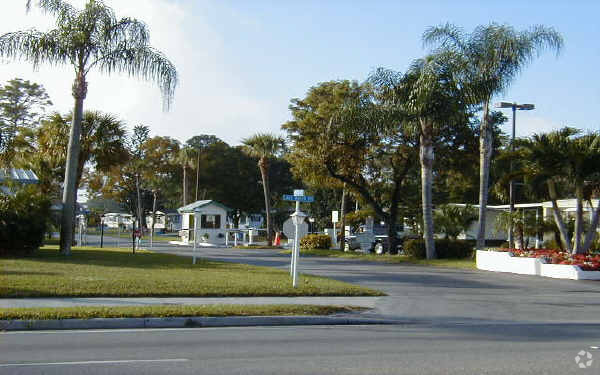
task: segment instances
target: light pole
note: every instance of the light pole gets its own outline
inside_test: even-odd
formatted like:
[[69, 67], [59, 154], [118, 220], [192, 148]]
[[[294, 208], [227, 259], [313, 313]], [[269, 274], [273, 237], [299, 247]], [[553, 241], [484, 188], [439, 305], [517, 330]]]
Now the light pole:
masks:
[[[534, 104], [518, 104], [515, 102], [512, 103], [508, 102], [500, 102], [495, 105], [496, 108], [512, 108], [513, 116], [512, 121], [511, 148], [511, 152], [515, 152], [514, 143], [515, 139], [516, 117], [516, 110], [531, 110], [535, 109]], [[510, 221], [509, 232], [508, 236], [509, 248], [514, 248], [514, 241], [512, 219], [512, 215], [514, 211], [514, 182], [511, 175], [509, 190], [509, 205]], [[510, 167], [511, 174], [513, 170], [513, 162], [511, 158]]]

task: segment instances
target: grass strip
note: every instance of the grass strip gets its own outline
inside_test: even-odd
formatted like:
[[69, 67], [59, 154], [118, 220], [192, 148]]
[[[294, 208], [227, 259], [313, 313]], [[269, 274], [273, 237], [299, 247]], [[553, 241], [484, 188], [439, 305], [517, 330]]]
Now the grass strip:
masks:
[[[396, 255], [384, 254], [380, 255], [376, 254], [364, 254], [356, 252], [345, 252], [337, 250], [310, 249], [306, 250], [301, 250], [300, 256], [331, 257], [339, 258], [356, 259], [366, 261], [381, 262], [397, 264], [413, 264], [417, 265], [441, 267], [465, 269], [476, 269], [475, 260], [471, 258], [457, 259], [435, 259], [431, 260], [423, 259], [419, 259], [403, 255]], [[291, 250], [286, 250], [279, 252], [282, 254], [290, 254]]]
[[71, 319], [112, 318], [136, 318], [159, 317], [216, 317], [239, 316], [294, 316], [327, 315], [343, 313], [349, 313], [366, 310], [365, 308], [349, 306], [293, 305], [289, 304], [277, 305], [224, 305], [164, 305], [142, 306], [88, 306], [53, 308], [16, 308], [0, 309], [0, 320], [48, 320]]
[[9, 298], [46, 297], [216, 297], [235, 296], [377, 296], [385, 294], [375, 290], [327, 278], [302, 274], [297, 288], [293, 288], [289, 272], [273, 268], [198, 259], [194, 266], [190, 257], [143, 251], [137, 251], [135, 255], [129, 249], [74, 247], [71, 256], [60, 255], [57, 246], [47, 246], [28, 257], [0, 257], [0, 297]]

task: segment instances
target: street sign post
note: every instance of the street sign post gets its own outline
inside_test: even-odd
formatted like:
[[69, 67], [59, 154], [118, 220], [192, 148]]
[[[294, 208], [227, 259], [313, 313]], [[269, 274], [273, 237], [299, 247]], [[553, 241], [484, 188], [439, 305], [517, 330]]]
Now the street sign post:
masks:
[[295, 228], [295, 235], [294, 248], [292, 249], [290, 269], [290, 273], [292, 277], [292, 283], [294, 288], [297, 288], [298, 271], [297, 266], [299, 254], [300, 241], [299, 234], [299, 225], [304, 221], [307, 216], [306, 214], [300, 211], [300, 203], [302, 202], [307, 203], [314, 202], [314, 196], [304, 196], [304, 190], [294, 190], [294, 195], [283, 195], [283, 200], [296, 202], [295, 212], [291, 215]]

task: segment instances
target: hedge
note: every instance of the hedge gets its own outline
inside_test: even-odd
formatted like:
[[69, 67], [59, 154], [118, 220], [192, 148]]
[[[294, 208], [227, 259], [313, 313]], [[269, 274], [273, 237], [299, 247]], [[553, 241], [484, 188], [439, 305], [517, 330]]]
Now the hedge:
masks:
[[331, 238], [329, 235], [315, 234], [309, 234], [300, 239], [300, 249], [331, 249]]
[[8, 195], [0, 194], [0, 255], [27, 255], [38, 249], [42, 245], [50, 214], [50, 201], [41, 194], [36, 186], [28, 186], [19, 189], [14, 196]]
[[[473, 246], [472, 241], [443, 239], [436, 239], [435, 242], [436, 257], [440, 259], [457, 258], [464, 258], [470, 256], [473, 250]], [[411, 239], [404, 242], [403, 248], [405, 255], [411, 256], [418, 259], [422, 259], [426, 258], [426, 252], [425, 241], [422, 239]]]

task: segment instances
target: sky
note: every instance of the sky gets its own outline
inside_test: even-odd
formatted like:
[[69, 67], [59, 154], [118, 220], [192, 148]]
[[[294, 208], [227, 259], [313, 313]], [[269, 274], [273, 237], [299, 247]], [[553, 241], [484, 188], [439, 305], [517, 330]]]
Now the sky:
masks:
[[[126, 122], [129, 128], [141, 124], [149, 126], [153, 135], [170, 136], [183, 142], [198, 134], [212, 134], [234, 146], [257, 132], [281, 134], [280, 125], [291, 119], [288, 107], [291, 99], [305, 96], [309, 88], [323, 81], [346, 79], [364, 81], [375, 68], [382, 67], [404, 72], [413, 60], [427, 54], [421, 43], [421, 34], [428, 27], [450, 22], [469, 32], [479, 25], [493, 22], [511, 25], [520, 31], [538, 23], [553, 27], [563, 35], [565, 44], [560, 56], [546, 51], [528, 65], [509, 88], [493, 100], [535, 104], [535, 110], [517, 112], [517, 137], [553, 130], [567, 125], [587, 130], [600, 130], [600, 122], [596, 113], [600, 97], [597, 69], [600, 64], [600, 27], [596, 17], [600, 12], [600, 2], [591, 0], [518, 0], [488, 1], [470, 0], [438, 1], [282, 0], [105, 0], [115, 11], [118, 17], [135, 17], [149, 26], [152, 45], [166, 54], [178, 68], [179, 82], [172, 108], [167, 112], [163, 111], [160, 91], [154, 84], [122, 76], [107, 76], [92, 72], [88, 77], [89, 85], [85, 108], [113, 113]], [[29, 63], [0, 60], [0, 84], [17, 77], [40, 83], [45, 87], [54, 103], [53, 110], [67, 113], [74, 103], [70, 93], [74, 75], [72, 67], [43, 66], [36, 72]], [[34, 27], [44, 31], [52, 27], [54, 19], [35, 10], [26, 15], [25, 0], [0, 0], [0, 34]], [[85, 0], [70, 0], [73, 5], [81, 7]], [[510, 132], [510, 120], [503, 129]]]

